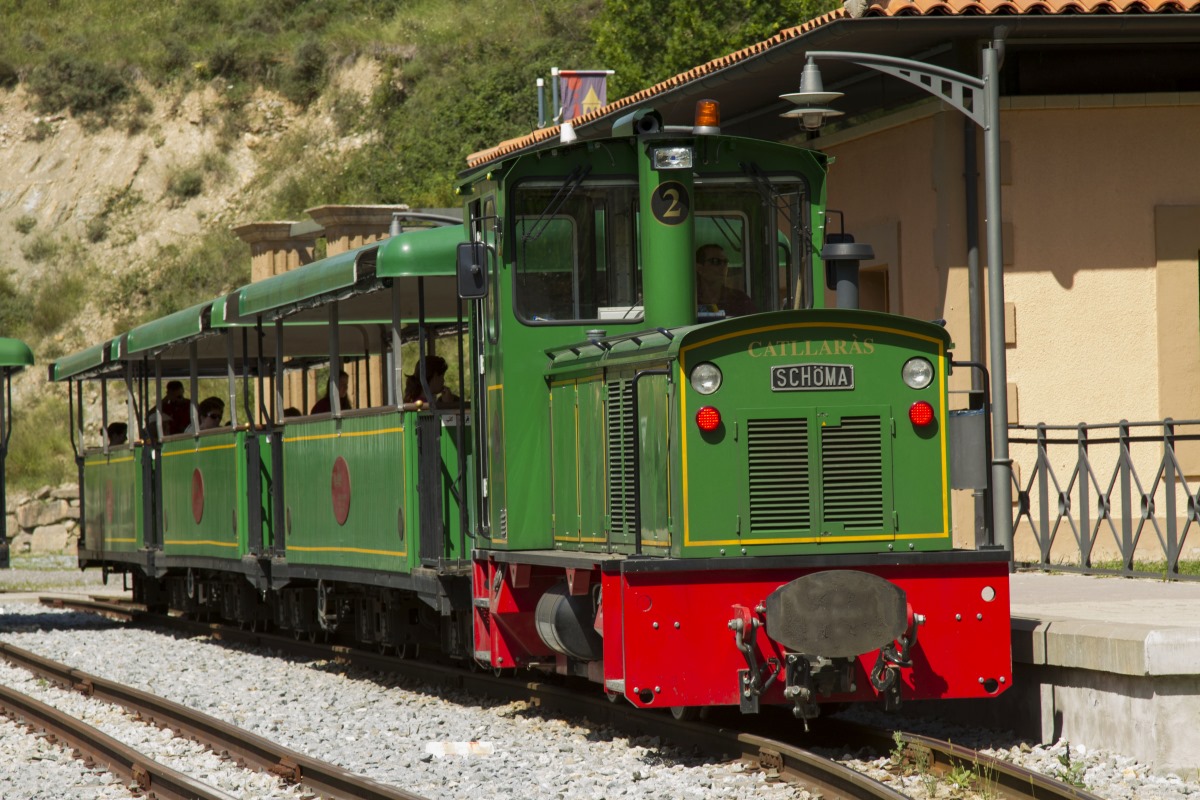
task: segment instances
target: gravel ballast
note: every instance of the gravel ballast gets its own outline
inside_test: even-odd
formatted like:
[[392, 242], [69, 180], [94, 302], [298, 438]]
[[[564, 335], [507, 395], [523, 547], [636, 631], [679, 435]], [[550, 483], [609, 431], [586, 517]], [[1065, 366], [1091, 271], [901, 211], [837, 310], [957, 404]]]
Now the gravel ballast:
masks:
[[[292, 660], [232, 646], [129, 627], [91, 615], [10, 603], [0, 607], [0, 635], [7, 642], [107, 678], [121, 681], [185, 704], [297, 750], [408, 791], [439, 798], [562, 798], [805, 798], [807, 794], [738, 764], [723, 764], [664, 746], [654, 737], [629, 738], [612, 731], [546, 717], [523, 703], [500, 704], [319, 661]], [[889, 719], [878, 713], [869, 721], [948, 739], [1052, 776], [1076, 782], [1095, 794], [1114, 800], [1177, 800], [1200, 795], [1200, 783], [1152, 773], [1146, 766], [1122, 755], [1062, 743], [1035, 747], [995, 733], [928, 721]], [[0, 729], [0, 753], [11, 754], [0, 767], [0, 788], [22, 797], [124, 797], [128, 794], [101, 794], [106, 776], [78, 768], [67, 785], [80, 787], [80, 794], [35, 794], [40, 781], [20, 766], [25, 758], [39, 770], [50, 769], [69, 757], [37, 755], [45, 748], [21, 728], [9, 724]], [[964, 796], [946, 783], [935, 787], [920, 770], [899, 770], [887, 757], [829, 753], [914, 798]], [[197, 776], [219, 774], [210, 753], [183, 753], [173, 767]], [[245, 784], [243, 790], [226, 790], [244, 797], [294, 797], [287, 788]], [[147, 733], [118, 734], [123, 726], [147, 727], [119, 714], [105, 721], [118, 739]], [[4, 667], [0, 680], [11, 685], [20, 670]], [[212, 779], [221, 788], [239, 785], [235, 776]]]

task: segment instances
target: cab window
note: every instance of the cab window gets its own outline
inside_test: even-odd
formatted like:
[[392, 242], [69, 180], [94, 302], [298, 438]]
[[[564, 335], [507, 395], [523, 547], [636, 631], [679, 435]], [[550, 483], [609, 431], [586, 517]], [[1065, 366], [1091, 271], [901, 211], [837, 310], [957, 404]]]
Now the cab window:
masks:
[[559, 182], [523, 182], [514, 193], [514, 307], [518, 317], [531, 325], [586, 321], [641, 322], [643, 315], [641, 303], [641, 278], [637, 243], [636, 186], [633, 182], [564, 183]]

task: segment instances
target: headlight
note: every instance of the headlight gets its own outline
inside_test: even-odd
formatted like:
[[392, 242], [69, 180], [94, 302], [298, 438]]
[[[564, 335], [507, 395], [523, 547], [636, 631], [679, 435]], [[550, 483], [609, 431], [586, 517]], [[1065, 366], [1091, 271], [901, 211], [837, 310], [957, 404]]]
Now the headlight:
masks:
[[693, 164], [693, 152], [691, 147], [679, 146], [675, 147], [661, 147], [652, 149], [653, 168], [657, 170], [686, 169], [691, 169]]
[[703, 395], [710, 395], [719, 389], [722, 381], [722, 373], [715, 364], [705, 362], [698, 365], [690, 372], [690, 383], [694, 390]]
[[933, 366], [927, 359], [920, 357], [914, 357], [905, 362], [902, 369], [902, 377], [905, 384], [914, 389], [924, 389], [932, 382], [934, 374]]

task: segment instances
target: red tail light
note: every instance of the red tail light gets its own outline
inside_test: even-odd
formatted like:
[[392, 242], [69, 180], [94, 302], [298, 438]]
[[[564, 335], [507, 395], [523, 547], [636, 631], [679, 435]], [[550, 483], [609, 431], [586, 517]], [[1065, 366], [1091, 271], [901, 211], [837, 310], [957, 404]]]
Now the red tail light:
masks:
[[913, 425], [919, 427], [924, 427], [930, 425], [934, 419], [934, 414], [932, 406], [927, 401], [919, 401], [912, 404], [909, 410], [909, 418]]
[[710, 432], [717, 429], [721, 422], [721, 417], [720, 413], [715, 407], [709, 406], [704, 406], [696, 413], [696, 422], [700, 430], [704, 432]]

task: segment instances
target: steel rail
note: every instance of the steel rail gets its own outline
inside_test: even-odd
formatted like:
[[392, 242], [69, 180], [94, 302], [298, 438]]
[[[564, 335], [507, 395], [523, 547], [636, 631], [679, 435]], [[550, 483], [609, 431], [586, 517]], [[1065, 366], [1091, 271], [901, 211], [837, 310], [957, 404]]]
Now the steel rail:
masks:
[[423, 797], [354, 774], [342, 768], [287, 748], [198, 711], [143, 691], [92, 675], [0, 641], [0, 657], [65, 687], [136, 712], [149, 721], [200, 742], [218, 754], [227, 755], [241, 765], [268, 772], [328, 797], [358, 800], [428, 800]]
[[68, 714], [23, 694], [10, 687], [0, 685], [0, 710], [21, 724], [43, 731], [54, 739], [70, 746], [89, 766], [99, 765], [150, 796], [165, 800], [234, 800], [233, 796], [161, 764], [133, 748]]
[[992, 796], [1003, 798], [1042, 800], [1103, 800], [1103, 798], [1080, 787], [1074, 786], [998, 758], [950, 742], [916, 734], [904, 733], [901, 737], [906, 758], [923, 758], [927, 752], [931, 765], [940, 773], [945, 774], [958, 767], [970, 767], [979, 776], [975, 780], [987, 784], [988, 790], [995, 790]]
[[980, 790], [987, 796], [1003, 800], [1104, 800], [1100, 796], [1046, 775], [954, 743], [927, 736], [837, 720], [832, 720], [824, 727], [841, 739], [853, 740], [881, 752], [893, 752], [909, 765], [944, 776], [957, 769], [968, 768]]

